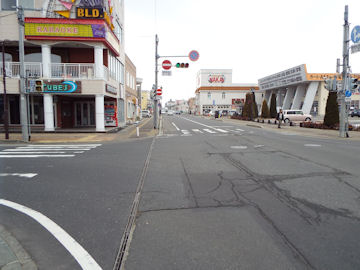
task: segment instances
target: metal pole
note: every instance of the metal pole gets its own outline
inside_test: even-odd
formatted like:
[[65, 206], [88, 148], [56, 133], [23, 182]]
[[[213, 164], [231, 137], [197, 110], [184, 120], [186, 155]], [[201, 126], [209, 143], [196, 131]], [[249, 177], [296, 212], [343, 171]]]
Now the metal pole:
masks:
[[159, 41], [157, 33], [155, 36], [155, 83], [154, 106], [154, 129], [158, 129], [158, 121], [159, 115], [158, 102], [158, 98], [156, 94], [156, 90], [158, 89], [158, 58], [159, 60], [158, 51], [158, 45]]
[[5, 139], [9, 139], [9, 133], [8, 110], [8, 106], [6, 90], [6, 78], [5, 59], [5, 39], [2, 43], [2, 52], [3, 70], [3, 77], [4, 95], [4, 125], [5, 135]]
[[344, 138], [347, 136], [346, 127], [346, 121], [345, 117], [346, 113], [345, 100], [345, 92], [348, 84], [347, 83], [348, 70], [349, 62], [349, 34], [348, 11], [348, 7], [346, 4], [345, 8], [344, 17], [344, 25], [343, 48], [343, 61], [342, 84], [342, 88], [338, 93], [338, 101], [340, 105], [339, 120], [340, 120], [339, 127], [339, 136]]
[[22, 138], [24, 142], [28, 142], [29, 140], [28, 124], [27, 109], [27, 101], [25, 95], [25, 75], [24, 52], [24, 11], [22, 7], [17, 5], [17, 11], [19, 27], [19, 49], [20, 71], [20, 117], [22, 133]]

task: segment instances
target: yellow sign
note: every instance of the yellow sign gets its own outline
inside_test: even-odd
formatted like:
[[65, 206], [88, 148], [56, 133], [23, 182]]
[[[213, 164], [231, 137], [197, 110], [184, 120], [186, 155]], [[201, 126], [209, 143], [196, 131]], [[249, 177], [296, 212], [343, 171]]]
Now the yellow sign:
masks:
[[98, 18], [102, 18], [104, 17], [103, 10], [102, 8], [91, 8], [77, 7], [76, 10], [76, 14], [77, 18], [90, 18], [94, 19]]
[[91, 25], [84, 25], [62, 24], [52, 24], [32, 23], [25, 23], [25, 36], [51, 36], [74, 37], [94, 37], [93, 30]]

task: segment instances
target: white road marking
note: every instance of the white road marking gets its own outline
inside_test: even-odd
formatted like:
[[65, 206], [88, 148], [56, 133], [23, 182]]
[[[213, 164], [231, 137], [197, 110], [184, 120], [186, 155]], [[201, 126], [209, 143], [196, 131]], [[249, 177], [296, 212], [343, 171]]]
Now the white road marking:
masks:
[[201, 130], [197, 129], [193, 129], [191, 130], [197, 133], [203, 133]]
[[208, 129], [202, 129], [205, 131], [209, 133], [213, 133], [211, 134], [217, 133], [215, 131]]
[[264, 145], [254, 145], [254, 148], [257, 148], [264, 147]]
[[15, 151], [5, 150], [7, 151], [3, 150], [5, 151], [0, 152], [2, 154], [64, 154], [67, 152], [59, 152], [55, 151], [41, 152], [36, 151], [34, 152], [28, 152], [30, 151], [24, 152]]
[[232, 146], [229, 148], [236, 149], [247, 149], [247, 146]]
[[35, 173], [0, 173], [0, 177], [11, 176], [17, 176], [27, 178], [32, 178], [36, 176], [37, 175], [39, 174]]
[[14, 151], [12, 152], [21, 151], [38, 151], [36, 150], [43, 151], [60, 151], [58, 150], [65, 151], [81, 151], [79, 150], [88, 151], [92, 149], [88, 148], [41, 148], [43, 149], [37, 148], [19, 148], [15, 149], [6, 149], [6, 151]]
[[244, 132], [244, 130], [239, 128], [235, 130], [239, 131]]
[[31, 158], [48, 157], [73, 157], [76, 156], [71, 154], [69, 155], [44, 155], [46, 154], [40, 155], [32, 155], [34, 154], [30, 155], [1, 155], [0, 153], [0, 158]]
[[321, 147], [321, 145], [317, 144], [304, 144], [305, 147]]
[[22, 205], [4, 199], [0, 199], [0, 204], [16, 210], [27, 215], [35, 220], [39, 223], [46, 229], [66, 248], [79, 264], [83, 269], [92, 270], [100, 270], [102, 269], [86, 250], [73, 238], [64, 230], [58, 225], [46, 216], [39, 212]]
[[172, 124], [178, 131], [180, 130], [173, 121]]
[[185, 135], [187, 135], [191, 133], [187, 130], [181, 130], [181, 132]]
[[217, 128], [214, 129], [223, 133], [228, 133], [229, 131]]
[[77, 144], [61, 145], [55, 144], [51, 145], [35, 144], [31, 144], [26, 146], [33, 147], [74, 147], [72, 146], [79, 147], [93, 147], [93, 148], [103, 145], [101, 144]]

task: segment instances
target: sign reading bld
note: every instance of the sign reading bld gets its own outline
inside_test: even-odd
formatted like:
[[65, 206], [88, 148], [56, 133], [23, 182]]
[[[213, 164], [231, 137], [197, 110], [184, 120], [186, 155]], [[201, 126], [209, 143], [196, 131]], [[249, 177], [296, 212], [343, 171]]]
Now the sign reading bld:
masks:
[[104, 15], [103, 8], [93, 8], [81, 7], [77, 7], [76, 10], [76, 17], [79, 18], [90, 18], [95, 19], [100, 18], [104, 18]]

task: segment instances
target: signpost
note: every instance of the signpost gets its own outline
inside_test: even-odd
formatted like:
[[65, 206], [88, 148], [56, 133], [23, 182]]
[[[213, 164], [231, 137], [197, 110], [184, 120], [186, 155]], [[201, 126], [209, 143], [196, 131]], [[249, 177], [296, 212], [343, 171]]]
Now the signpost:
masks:
[[192, 50], [189, 54], [189, 59], [192, 61], [197, 61], [199, 58], [199, 52], [195, 50]]
[[156, 95], [159, 96], [163, 95], [162, 94], [162, 89], [157, 89], [156, 91]]

